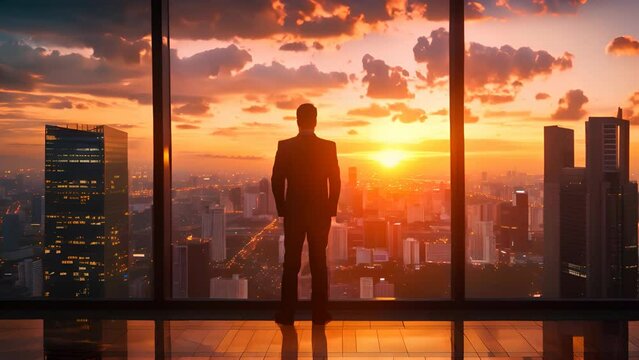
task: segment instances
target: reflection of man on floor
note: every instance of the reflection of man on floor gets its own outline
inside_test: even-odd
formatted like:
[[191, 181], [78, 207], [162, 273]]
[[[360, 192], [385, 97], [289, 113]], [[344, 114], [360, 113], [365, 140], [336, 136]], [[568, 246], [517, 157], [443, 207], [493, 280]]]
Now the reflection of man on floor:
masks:
[[312, 315], [314, 324], [324, 324], [330, 321], [331, 317], [327, 310], [328, 294], [328, 286], [326, 256], [326, 250], [331, 221], [331, 217], [336, 215], [338, 201], [340, 190], [340, 176], [335, 143], [318, 137], [313, 133], [317, 122], [317, 109], [311, 104], [301, 104], [297, 110], [297, 123], [300, 131], [297, 136], [279, 142], [272, 174], [272, 187], [279, 217], [284, 217], [285, 250], [281, 297], [281, 308], [276, 317], [276, 322], [283, 324], [293, 324], [295, 309], [297, 299], [297, 277], [300, 269], [302, 248], [306, 237], [308, 243], [310, 264], [312, 279]]

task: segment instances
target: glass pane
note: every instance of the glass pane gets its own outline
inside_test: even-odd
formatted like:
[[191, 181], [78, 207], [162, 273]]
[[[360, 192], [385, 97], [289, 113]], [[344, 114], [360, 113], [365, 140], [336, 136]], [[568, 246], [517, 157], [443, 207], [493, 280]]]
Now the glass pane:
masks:
[[467, 247], [468, 251], [466, 292], [469, 297], [530, 298], [637, 298], [637, 146], [633, 135], [638, 117], [637, 26], [631, 15], [639, 11], [639, 2], [622, 0], [603, 3], [594, 1], [538, 1], [500, 2], [479, 8], [466, 23], [466, 91]]
[[[177, 298], [279, 299], [285, 249], [284, 229], [271, 190], [271, 172], [279, 140], [297, 136], [296, 108], [310, 101], [318, 110], [317, 136], [335, 141], [341, 176], [341, 197], [328, 234], [327, 255], [331, 300], [370, 299], [448, 298], [450, 294], [450, 223], [447, 2], [395, 2], [307, 1], [219, 2], [171, 1], [173, 161], [173, 295]], [[299, 299], [309, 299], [312, 286], [309, 253], [322, 253], [305, 245], [297, 248], [302, 254], [297, 290]]]
[[34, 1], [3, 4], [0, 14], [0, 169], [0, 298], [142, 298], [150, 295], [152, 177], [151, 172], [151, 84], [150, 3], [129, 2], [71, 3], [60, 4]]

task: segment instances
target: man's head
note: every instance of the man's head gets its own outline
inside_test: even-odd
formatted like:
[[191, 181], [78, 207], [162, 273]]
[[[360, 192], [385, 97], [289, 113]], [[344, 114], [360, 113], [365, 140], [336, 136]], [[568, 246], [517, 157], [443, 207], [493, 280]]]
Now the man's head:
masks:
[[297, 123], [300, 130], [315, 129], [317, 122], [317, 110], [314, 105], [308, 103], [304, 103], [298, 107], [296, 112], [297, 118]]

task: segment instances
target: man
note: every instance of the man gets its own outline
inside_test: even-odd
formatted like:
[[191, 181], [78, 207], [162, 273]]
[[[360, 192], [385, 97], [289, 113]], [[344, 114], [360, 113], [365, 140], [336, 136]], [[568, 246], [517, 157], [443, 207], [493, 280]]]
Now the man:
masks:
[[283, 270], [281, 296], [281, 309], [276, 316], [276, 323], [288, 325], [293, 323], [297, 296], [297, 279], [301, 264], [301, 254], [305, 237], [308, 242], [309, 258], [312, 280], [312, 315], [314, 324], [323, 325], [330, 321], [331, 317], [327, 310], [328, 294], [328, 284], [326, 258], [326, 250], [332, 215], [336, 216], [340, 187], [340, 176], [335, 143], [318, 137], [313, 133], [317, 123], [317, 109], [311, 104], [306, 103], [299, 106], [297, 110], [297, 121], [299, 132], [298, 136], [285, 140], [279, 141], [272, 174], [272, 188], [279, 217], [284, 217], [285, 252]]

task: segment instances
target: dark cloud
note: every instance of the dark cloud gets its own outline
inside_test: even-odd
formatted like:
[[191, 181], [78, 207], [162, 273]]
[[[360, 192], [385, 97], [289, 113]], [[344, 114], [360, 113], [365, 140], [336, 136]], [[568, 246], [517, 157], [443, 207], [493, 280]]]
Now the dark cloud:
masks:
[[308, 50], [309, 49], [305, 42], [297, 41], [299, 42], [293, 42], [284, 44], [280, 46], [279, 50], [284, 51], [303, 52]]
[[[476, 43], [470, 43], [465, 58], [466, 67], [465, 72], [467, 95], [469, 101], [476, 99], [483, 103], [496, 104], [512, 102], [525, 82], [539, 76], [551, 74], [555, 71], [564, 71], [571, 68], [573, 56], [568, 53], [555, 57], [543, 50], [535, 51], [528, 47], [523, 47], [516, 49], [508, 45], [500, 47], [491, 47]], [[431, 32], [430, 37], [419, 37], [413, 49], [414, 58], [419, 63], [426, 63], [427, 75], [417, 72], [417, 77], [431, 86], [445, 85], [449, 74], [448, 41], [448, 33], [445, 29], [441, 28]]]
[[[0, 106], [8, 108], [41, 107], [56, 109], [70, 109], [74, 108], [74, 103], [76, 109], [84, 110], [89, 108], [88, 104], [98, 107], [107, 107], [107, 104], [99, 101], [88, 100], [73, 96], [61, 96], [46, 94], [4, 91], [0, 91]], [[83, 100], [83, 103], [75, 103]]]
[[378, 118], [381, 117], [386, 117], [390, 115], [390, 111], [387, 107], [381, 106], [375, 103], [373, 103], [367, 107], [350, 109], [347, 113], [347, 115], [356, 116], [361, 116]]
[[81, 110], [86, 110], [90, 108], [86, 105], [87, 104], [82, 103], [79, 103], [75, 105], [75, 108]]
[[590, 100], [584, 94], [582, 90], [577, 89], [568, 91], [564, 97], [559, 100], [559, 108], [550, 116], [554, 120], [578, 120], [582, 118], [587, 114], [583, 107]]
[[67, 47], [85, 47], [93, 49], [93, 57], [127, 63], [140, 63], [142, 53], [150, 49], [148, 38], [144, 38], [151, 33], [151, 7], [149, 1], [137, 0], [113, 0], [97, 2], [87, 2], [79, 0], [67, 0], [61, 3], [44, 0], [28, 0], [3, 5], [0, 14], [0, 31], [4, 31], [28, 35], [34, 42]]
[[324, 48], [324, 47], [320, 42], [316, 41], [314, 41], [312, 45], [312, 47], [316, 50], [323, 50]]
[[257, 105], [253, 105], [245, 108], [242, 108], [242, 111], [250, 113], [265, 113], [269, 111], [269, 108], [266, 106]]
[[361, 81], [368, 84], [367, 96], [373, 98], [403, 99], [408, 98], [412, 98], [415, 96], [408, 90], [407, 78], [409, 74], [408, 71], [398, 66], [392, 67], [388, 65], [382, 60], [373, 58], [371, 55], [367, 54], [362, 59], [363, 68], [366, 74]]
[[73, 103], [67, 99], [56, 99], [47, 105], [49, 106], [47, 107], [54, 109], [72, 109], [73, 107]]
[[440, 28], [432, 31], [430, 37], [419, 37], [416, 44], [413, 48], [413, 53], [415, 61], [419, 63], [427, 63], [427, 68], [428, 72], [424, 79], [430, 86], [444, 83], [446, 78], [449, 74], [449, 33], [444, 28]]
[[634, 56], [639, 55], [639, 41], [631, 36], [627, 35], [625, 36], [621, 36], [616, 38], [609, 43], [606, 50], [609, 54], [620, 55]]
[[535, 97], [536, 100], [545, 100], [551, 97], [550, 96], [550, 95], [546, 93], [542, 92], [538, 93], [537, 93]]
[[185, 93], [192, 91], [216, 94], [244, 93], [266, 94], [305, 89], [311, 89], [319, 91], [342, 87], [348, 83], [346, 72], [322, 72], [313, 64], [303, 65], [297, 68], [289, 68], [278, 62], [273, 62], [269, 65], [257, 64], [232, 76], [220, 76], [214, 80], [206, 79], [196, 84], [184, 82], [178, 85], [180, 88], [178, 92]]
[[171, 63], [173, 76], [184, 76], [204, 78], [215, 77], [219, 75], [228, 75], [232, 72], [242, 70], [246, 64], [252, 61], [252, 56], [245, 50], [239, 49], [236, 45], [232, 44], [225, 48], [220, 48], [210, 49], [182, 59], [178, 58], [177, 51], [173, 50]]
[[395, 113], [392, 118], [393, 122], [394, 121], [398, 120], [403, 123], [424, 122], [427, 118], [426, 112], [424, 110], [417, 108], [412, 108], [404, 103], [394, 103], [389, 105], [388, 104], [388, 108]]

